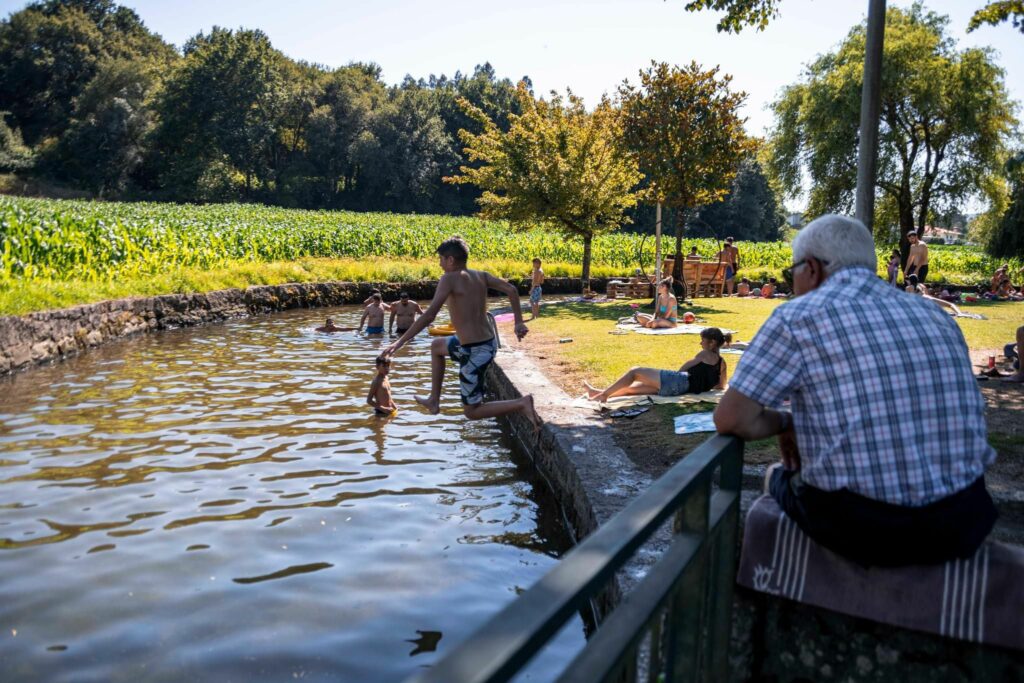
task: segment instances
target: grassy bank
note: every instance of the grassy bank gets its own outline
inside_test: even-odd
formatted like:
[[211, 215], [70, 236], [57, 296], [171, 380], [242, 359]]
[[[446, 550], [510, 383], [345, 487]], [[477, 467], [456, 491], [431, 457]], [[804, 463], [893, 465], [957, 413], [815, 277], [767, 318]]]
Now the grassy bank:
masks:
[[[632, 366], [676, 368], [699, 351], [699, 337], [695, 335], [651, 336], [632, 334], [620, 335], [610, 334], [617, 319], [631, 314], [632, 310], [625, 301], [605, 304], [569, 304], [545, 307], [539, 319], [528, 324], [532, 332], [549, 337], [571, 337], [573, 342], [554, 347], [590, 381], [600, 384], [610, 383]], [[735, 339], [749, 341], [781, 300], [723, 298], [719, 299], [697, 299], [691, 310], [710, 325], [736, 330]], [[982, 313], [988, 320], [957, 319], [970, 349], [998, 349], [1013, 340], [1016, 328], [1024, 322], [1024, 303], [994, 303], [986, 302], [963, 307], [965, 311]], [[737, 357], [725, 356], [731, 374]]]

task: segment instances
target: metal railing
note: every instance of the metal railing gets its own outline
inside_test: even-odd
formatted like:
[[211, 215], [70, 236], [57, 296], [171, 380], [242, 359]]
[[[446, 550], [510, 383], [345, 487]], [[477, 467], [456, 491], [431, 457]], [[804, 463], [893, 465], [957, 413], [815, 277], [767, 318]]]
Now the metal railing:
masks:
[[[698, 447], [625, 508], [566, 555], [555, 568], [430, 669], [414, 675], [408, 683], [497, 683], [512, 680], [578, 610], [603, 592], [632, 555], [674, 514], [672, 544], [645, 576], [597, 628], [582, 651], [562, 672], [558, 683], [636, 682], [643, 673], [648, 681], [726, 681], [742, 475], [743, 442], [731, 437], [714, 436]], [[713, 474], [719, 472], [716, 488]]]

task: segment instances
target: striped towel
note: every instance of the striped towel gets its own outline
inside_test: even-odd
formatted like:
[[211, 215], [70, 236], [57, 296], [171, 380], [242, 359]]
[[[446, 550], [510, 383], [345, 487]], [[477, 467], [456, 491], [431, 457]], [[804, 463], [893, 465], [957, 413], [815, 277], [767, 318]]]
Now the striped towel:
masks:
[[737, 583], [755, 590], [842, 613], [902, 627], [963, 640], [1024, 650], [1024, 554], [1024, 548], [986, 541], [973, 557], [941, 564], [892, 568], [862, 567], [816, 544], [791, 521], [767, 494], [756, 501], [747, 515]]

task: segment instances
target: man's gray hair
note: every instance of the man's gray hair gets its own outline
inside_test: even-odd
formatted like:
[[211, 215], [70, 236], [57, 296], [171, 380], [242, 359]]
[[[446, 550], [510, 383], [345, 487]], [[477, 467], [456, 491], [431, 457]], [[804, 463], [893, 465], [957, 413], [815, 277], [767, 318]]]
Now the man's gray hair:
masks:
[[800, 230], [792, 242], [793, 262], [796, 263], [809, 257], [828, 262], [825, 271], [830, 274], [842, 268], [852, 266], [863, 266], [877, 271], [877, 257], [872, 236], [862, 222], [853, 218], [832, 214], [826, 214], [816, 219]]

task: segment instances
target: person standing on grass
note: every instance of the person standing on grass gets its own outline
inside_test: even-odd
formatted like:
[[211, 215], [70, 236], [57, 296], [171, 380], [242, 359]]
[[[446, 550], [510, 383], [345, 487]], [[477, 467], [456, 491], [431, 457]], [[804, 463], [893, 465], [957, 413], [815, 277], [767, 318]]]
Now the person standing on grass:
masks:
[[[965, 340], [956, 322], [931, 303], [892, 288], [876, 276], [877, 261], [872, 236], [859, 220], [826, 214], [804, 227], [792, 242], [794, 264], [783, 272], [797, 297], [775, 309], [749, 345], [713, 417], [718, 432], [751, 441], [778, 435], [782, 462], [769, 471], [765, 486], [785, 513], [816, 542], [862, 565], [893, 566], [936, 563], [972, 556], [992, 529], [998, 513], [985, 487], [984, 472], [997, 458], [987, 439], [984, 402], [976, 383]], [[778, 409], [787, 398], [792, 412]]]
[[733, 245], [734, 238], [730, 236], [726, 238], [724, 247], [718, 254], [719, 263], [722, 264], [725, 270], [724, 275], [724, 280], [727, 296], [732, 296], [735, 283], [735, 276], [738, 271], [739, 263], [739, 253], [738, 248]]
[[473, 421], [522, 411], [533, 426], [535, 434], [539, 428], [539, 419], [535, 413], [532, 394], [511, 400], [484, 402], [485, 375], [497, 352], [497, 341], [486, 310], [488, 288], [508, 295], [515, 321], [515, 334], [520, 341], [529, 332], [522, 318], [519, 295], [511, 284], [488, 273], [467, 269], [469, 249], [465, 241], [456, 236], [442, 242], [437, 251], [443, 273], [432, 301], [426, 310], [401, 337], [386, 348], [379, 358], [388, 359], [434, 320], [441, 307], [447, 302], [455, 336], [435, 337], [431, 345], [431, 391], [427, 397], [416, 397], [417, 401], [433, 415], [440, 411], [440, 396], [445, 369], [446, 357], [450, 356], [459, 366], [460, 391], [465, 416]]
[[919, 284], [924, 285], [927, 278], [929, 258], [927, 245], [920, 239], [915, 231], [912, 231], [907, 234], [907, 238], [910, 244], [909, 255], [904, 270], [905, 279], [911, 275], [916, 275]]
[[419, 304], [410, 300], [409, 293], [402, 291], [399, 296], [401, 300], [391, 305], [391, 314], [389, 320], [389, 335], [394, 334], [394, 327], [397, 319], [397, 333], [400, 335], [407, 331], [414, 321], [417, 315], [422, 315], [423, 311]]
[[539, 314], [542, 289], [545, 280], [545, 276], [541, 266], [541, 259], [535, 257], [532, 262], [533, 268], [531, 276], [531, 287], [529, 299], [531, 304], [532, 314], [531, 320], [537, 318]]

